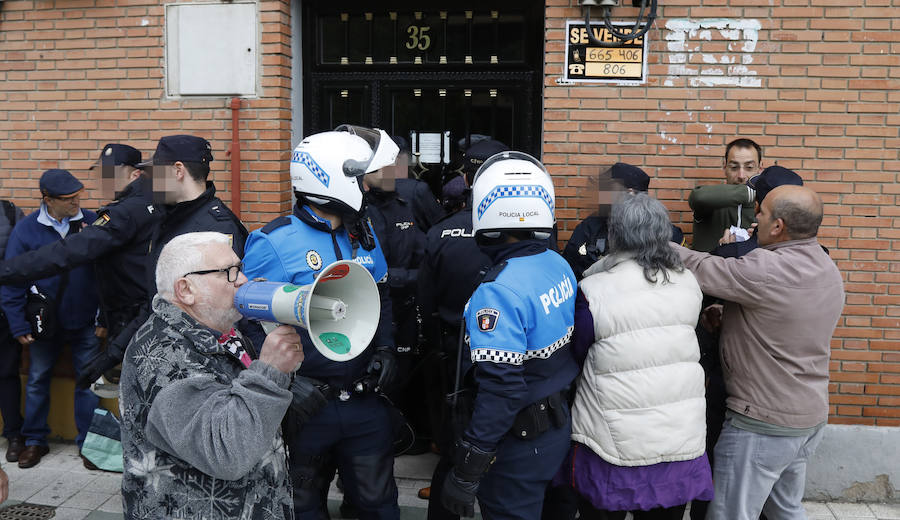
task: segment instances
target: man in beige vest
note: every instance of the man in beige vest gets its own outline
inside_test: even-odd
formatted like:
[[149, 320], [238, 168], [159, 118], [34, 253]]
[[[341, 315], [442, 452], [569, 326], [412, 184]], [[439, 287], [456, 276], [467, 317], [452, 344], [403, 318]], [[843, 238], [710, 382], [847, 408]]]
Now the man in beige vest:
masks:
[[823, 202], [813, 190], [800, 186], [786, 185], [772, 189], [759, 208], [757, 234], [760, 247], [739, 258], [723, 258], [678, 247], [686, 266], [693, 271], [704, 293], [726, 300], [720, 342], [720, 354], [728, 397], [726, 421], [716, 447], [714, 471], [715, 495], [706, 519], [755, 520], [762, 511], [769, 518], [785, 519], [806, 518], [802, 504], [807, 460], [821, 440], [828, 413], [828, 389], [830, 341], [843, 307], [844, 295], [841, 274], [815, 238], [823, 215]]

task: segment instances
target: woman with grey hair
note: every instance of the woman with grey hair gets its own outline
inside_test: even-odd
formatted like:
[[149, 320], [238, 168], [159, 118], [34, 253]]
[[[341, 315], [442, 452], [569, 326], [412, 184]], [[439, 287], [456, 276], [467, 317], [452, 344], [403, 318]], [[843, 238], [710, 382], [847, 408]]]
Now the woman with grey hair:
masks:
[[630, 510], [636, 519], [681, 519], [687, 501], [712, 499], [711, 470], [705, 454], [705, 420], [704, 373], [698, 361], [700, 354], [694, 331], [703, 297], [696, 281], [669, 244], [672, 234], [667, 210], [660, 202], [644, 193], [623, 196], [612, 208], [609, 223], [609, 253], [586, 271], [576, 303], [575, 354], [583, 364], [573, 408], [573, 447], [564, 467], [566, 480], [580, 494], [581, 519], [623, 519]]

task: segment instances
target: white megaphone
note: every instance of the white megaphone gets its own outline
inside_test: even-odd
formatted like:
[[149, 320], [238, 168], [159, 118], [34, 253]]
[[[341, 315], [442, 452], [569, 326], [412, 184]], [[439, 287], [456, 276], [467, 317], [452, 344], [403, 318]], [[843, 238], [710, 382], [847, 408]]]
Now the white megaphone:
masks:
[[364, 351], [374, 336], [380, 318], [380, 300], [376, 283], [367, 269], [352, 261], [342, 260], [326, 266], [311, 284], [300, 286], [289, 283], [255, 280], [247, 282], [237, 289], [234, 299], [234, 305], [241, 314], [249, 319], [258, 320], [265, 326], [266, 321], [302, 327], [307, 330], [316, 349], [327, 358], [336, 361], [349, 361]]

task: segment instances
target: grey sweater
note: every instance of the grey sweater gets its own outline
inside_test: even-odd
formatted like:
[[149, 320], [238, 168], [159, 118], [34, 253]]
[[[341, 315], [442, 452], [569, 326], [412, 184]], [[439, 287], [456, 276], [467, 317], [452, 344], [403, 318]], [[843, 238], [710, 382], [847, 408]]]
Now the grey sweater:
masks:
[[741, 258], [722, 258], [675, 246], [686, 265], [694, 274], [703, 292], [726, 300], [720, 338], [720, 354], [728, 397], [726, 402], [729, 409], [746, 416], [771, 424], [793, 428], [809, 428], [827, 421], [830, 341], [844, 304], [843, 279], [834, 263], [814, 238], [777, 243], [755, 249]]
[[292, 501], [284, 444], [278, 427], [291, 401], [290, 376], [255, 359], [247, 369], [229, 350], [218, 343], [216, 335], [175, 306], [157, 295], [154, 299], [152, 317], [140, 328], [127, 348], [120, 383], [120, 403], [124, 465], [122, 490], [127, 518], [264, 518], [269, 519], [292, 518]]

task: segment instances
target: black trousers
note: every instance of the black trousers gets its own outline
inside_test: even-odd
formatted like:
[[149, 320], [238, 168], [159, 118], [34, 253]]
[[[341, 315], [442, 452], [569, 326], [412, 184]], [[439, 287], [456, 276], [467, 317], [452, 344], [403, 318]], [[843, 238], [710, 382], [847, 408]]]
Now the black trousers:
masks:
[[19, 374], [22, 358], [22, 346], [11, 336], [5, 316], [0, 312], [0, 413], [3, 419], [3, 436], [9, 438], [20, 436], [23, 423], [23, 419], [21, 411], [21, 382]]

